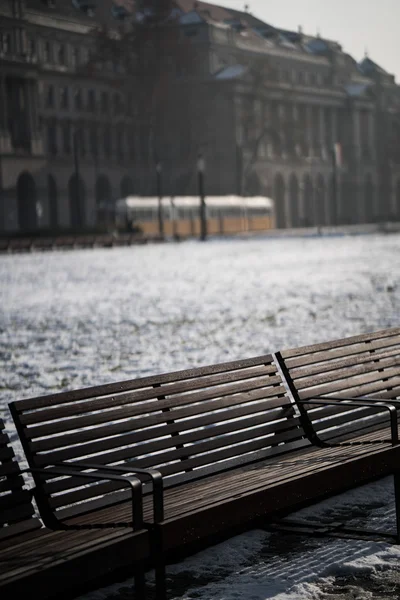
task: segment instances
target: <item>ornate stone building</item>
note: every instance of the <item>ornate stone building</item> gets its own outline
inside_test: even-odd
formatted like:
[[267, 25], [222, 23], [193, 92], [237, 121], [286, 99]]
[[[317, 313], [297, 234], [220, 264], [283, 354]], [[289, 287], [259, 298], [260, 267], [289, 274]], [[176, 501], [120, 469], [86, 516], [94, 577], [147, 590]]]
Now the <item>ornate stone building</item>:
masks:
[[[196, 159], [200, 152], [206, 157], [206, 191], [210, 194], [267, 194], [274, 199], [279, 227], [319, 224], [366, 222], [400, 217], [400, 93], [393, 77], [366, 56], [359, 64], [336, 42], [298, 32], [285, 31], [263, 22], [250, 14], [191, 0], [173, 0], [174, 8], [164, 27], [174, 28], [196, 58], [183, 68], [172, 61], [167, 66], [173, 108], [164, 106], [163, 126], [157, 134], [157, 158], [162, 164], [163, 191], [174, 196], [197, 193]], [[155, 194], [155, 157], [144, 157], [143, 129], [135, 98], [140, 80], [127, 87], [127, 76], [119, 64], [108, 61], [102, 68], [87, 72], [94, 43], [94, 27], [99, 24], [109, 28], [129, 27], [130, 19], [142, 19], [153, 10], [150, 0], [135, 4], [132, 0], [5, 0], [0, 3], [0, 232], [29, 231], [38, 228], [93, 227], [105, 221], [115, 199], [130, 193]], [[336, 159], [334, 168], [333, 149], [336, 144]]]
[[31, 231], [38, 228], [81, 228], [93, 226], [104, 217], [109, 205], [115, 198], [133, 191], [132, 167], [133, 147], [132, 119], [129, 112], [129, 99], [121, 93], [118, 81], [121, 76], [112, 64], [107, 70], [90, 77], [85, 67], [93, 44], [93, 27], [100, 22], [111, 24], [123, 15], [123, 6], [119, 7], [107, 0], [97, 3], [74, 0], [4, 0], [0, 4], [0, 231], [9, 232], [19, 230]]

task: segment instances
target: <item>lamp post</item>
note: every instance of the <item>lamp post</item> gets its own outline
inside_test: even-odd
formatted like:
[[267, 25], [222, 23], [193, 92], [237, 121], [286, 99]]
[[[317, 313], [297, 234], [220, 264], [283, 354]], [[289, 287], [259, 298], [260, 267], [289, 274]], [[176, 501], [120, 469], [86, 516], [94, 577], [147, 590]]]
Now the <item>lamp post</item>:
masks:
[[205, 160], [203, 156], [199, 154], [197, 162], [198, 180], [198, 186], [200, 201], [200, 240], [205, 241], [207, 237], [206, 205], [205, 203], [204, 186]]
[[164, 238], [164, 226], [162, 206], [162, 165], [160, 161], [157, 161], [156, 166], [157, 191], [158, 201], [158, 213], [159, 233], [160, 237]]
[[337, 200], [338, 196], [337, 175], [337, 168], [335, 148], [333, 148], [332, 151], [332, 210], [333, 224], [336, 225], [338, 224], [338, 207]]
[[73, 136], [73, 154], [74, 160], [75, 182], [75, 191], [76, 213], [74, 217], [77, 222], [73, 224], [76, 225], [81, 226], [81, 209], [80, 186], [80, 175], [79, 152], [79, 145], [78, 130], [74, 127]]

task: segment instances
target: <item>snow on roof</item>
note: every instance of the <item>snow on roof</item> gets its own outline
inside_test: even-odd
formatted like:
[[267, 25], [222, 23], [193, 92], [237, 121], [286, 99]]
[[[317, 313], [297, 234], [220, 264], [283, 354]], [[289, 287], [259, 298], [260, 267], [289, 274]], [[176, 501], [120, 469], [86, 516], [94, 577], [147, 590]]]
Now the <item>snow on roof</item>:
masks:
[[247, 69], [243, 65], [238, 64], [232, 65], [227, 67], [220, 71], [215, 75], [215, 78], [221, 80], [232, 79], [240, 77], [245, 73]]

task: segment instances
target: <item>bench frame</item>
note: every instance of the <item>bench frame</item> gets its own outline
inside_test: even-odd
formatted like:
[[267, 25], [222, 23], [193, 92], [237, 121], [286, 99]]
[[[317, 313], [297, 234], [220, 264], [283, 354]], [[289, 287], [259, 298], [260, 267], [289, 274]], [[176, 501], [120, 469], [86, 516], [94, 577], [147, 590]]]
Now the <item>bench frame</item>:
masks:
[[[172, 486], [168, 485], [162, 472], [156, 468], [143, 468], [130, 461], [123, 465], [103, 464], [94, 460], [76, 460], [76, 462], [56, 461], [41, 468], [35, 465], [34, 451], [21, 423], [16, 402], [9, 405], [23, 446], [31, 466], [29, 470], [34, 476], [36, 485], [35, 496], [40, 512], [46, 525], [54, 529], [84, 528], [90, 529], [94, 527], [102, 528], [127, 527], [132, 526], [133, 530], [144, 526], [148, 530], [150, 547], [150, 559], [156, 568], [156, 588], [157, 600], [165, 598], [165, 553], [171, 546], [164, 546], [165, 539], [170, 540], [174, 528], [176, 538], [185, 533], [187, 527], [193, 527], [194, 535], [202, 536], [201, 523], [193, 521], [193, 515], [202, 515], [206, 509], [213, 525], [208, 526], [207, 533], [209, 535], [218, 519], [226, 519], [224, 526], [227, 533], [241, 515], [250, 522], [250, 508], [245, 509], [244, 504], [248, 502], [254, 518], [262, 517], [271, 520], [280, 512], [279, 503], [275, 499], [284, 498], [287, 494], [288, 500], [281, 505], [287, 513], [300, 507], [301, 503], [297, 497], [303, 498], [308, 504], [319, 501], [324, 497], [331, 496], [357, 486], [362, 485], [374, 479], [392, 474], [394, 478], [395, 494], [396, 522], [397, 532], [391, 537], [396, 543], [400, 543], [400, 471], [397, 467], [397, 463], [400, 458], [400, 447], [398, 431], [397, 412], [400, 405], [400, 401], [395, 399], [382, 399], [362, 396], [353, 398], [349, 396], [337, 398], [329, 395], [311, 396], [304, 400], [300, 396], [294, 380], [290, 375], [290, 371], [282, 354], [278, 353], [264, 357], [220, 365], [167, 374], [163, 380], [161, 376], [128, 382], [84, 390], [59, 395], [55, 400], [55, 406], [60, 396], [67, 398], [68, 406], [74, 406], [75, 402], [97, 398], [103, 394], [132, 393], [134, 397], [137, 389], [143, 384], [157, 401], [164, 402], [161, 406], [165, 406], [166, 398], [172, 397], [163, 385], [165, 384], [177, 387], [177, 382], [183, 382], [204, 376], [207, 381], [205, 390], [209, 390], [209, 386], [221, 384], [209, 383], [214, 376], [222, 377], [222, 374], [252, 367], [258, 367], [257, 376], [266, 377], [260, 373], [262, 365], [269, 366], [266, 374], [273, 379], [272, 387], [286, 388], [286, 393], [280, 391], [276, 394], [278, 399], [282, 398], [281, 406], [277, 401], [272, 409], [287, 407], [287, 412], [292, 411], [293, 423], [289, 426], [300, 432], [295, 440], [299, 439], [299, 446], [290, 447], [285, 456], [296, 460], [298, 448], [305, 450], [315, 447], [322, 451], [325, 448], [337, 448], [356, 445], [371, 446], [370, 454], [366, 449], [365, 454], [355, 453], [345, 459], [346, 463], [340, 458], [327, 467], [317, 470], [307, 472], [301, 469], [292, 473], [291, 477], [273, 480], [273, 484], [260, 488], [243, 486], [238, 498], [221, 500], [217, 508], [211, 497], [206, 507], [190, 513], [182, 512], [174, 517], [166, 517], [164, 507], [165, 494], [168, 487], [186, 486], [192, 481], [196, 481], [195, 472], [189, 473], [189, 477]], [[122, 483], [131, 490], [132, 500], [132, 524], [126, 522], [87, 524], [86, 528], [82, 524], [64, 523], [57, 518], [48, 503], [49, 496], [42, 490], [41, 477], [43, 475], [68, 475], [73, 477], [115, 481]], [[344, 441], [324, 441], [315, 429], [306, 409], [306, 404], [313, 404], [323, 406], [347, 406], [369, 409], [371, 414], [387, 412], [390, 425], [390, 440]], [[157, 414], [167, 412], [164, 421], [157, 421], [157, 427], [166, 427], [169, 433], [162, 433], [160, 440], [164, 436], [175, 436], [175, 444], [170, 444], [177, 449], [176, 456], [183, 456], [182, 460], [188, 461], [187, 456], [195, 455], [195, 450], [190, 452], [191, 448], [195, 449], [195, 445], [191, 445], [184, 437], [186, 446], [180, 445], [179, 434], [188, 430], [187, 423], [182, 429], [174, 430], [175, 425], [180, 426], [174, 420], [174, 411], [169, 409], [175, 408], [172, 401], [168, 408], [153, 408]], [[211, 469], [209, 474], [216, 478], [226, 472], [235, 473], [240, 467], [245, 472], [247, 466], [256, 464], [259, 459], [254, 458], [253, 463], [248, 460], [241, 460], [240, 455], [228, 459], [231, 461], [225, 471]], [[143, 512], [143, 485], [146, 485], [146, 494], [153, 500], [152, 520], [146, 522]], [[53, 400], [48, 404], [40, 404], [46, 398], [40, 398], [25, 401], [23, 410], [31, 411], [37, 401], [39, 408], [50, 406]], [[312, 487], [306, 492], [299, 493], [302, 477], [307, 477]], [[229, 390], [221, 394], [216, 393], [216, 398], [223, 396], [228, 404], [220, 406], [228, 406], [230, 397], [235, 398], [235, 391], [229, 397]], [[139, 592], [144, 593], [144, 578], [138, 577], [135, 583]], [[195, 390], [194, 396], [199, 398], [201, 386], [196, 385], [192, 388], [184, 388], [189, 394]], [[180, 396], [180, 409], [193, 406], [186, 400]], [[376, 538], [377, 533], [365, 530], [358, 530], [359, 535], [363, 537], [370, 534]], [[241, 388], [243, 389], [257, 389], [257, 393], [263, 392], [265, 384], [254, 384], [254, 388]], [[273, 394], [266, 394], [264, 398], [262, 394], [254, 397], [263, 402]], [[329, 481], [331, 474], [339, 475], [338, 482], [333, 483]], [[195, 413], [197, 419], [204, 422], [204, 415], [208, 413]], [[208, 405], [213, 397], [204, 393], [203, 397]], [[234, 405], [236, 412], [239, 400], [235, 399], [229, 407], [230, 410]], [[223, 383], [228, 390], [231, 379], [227, 378]], [[262, 470], [268, 463], [268, 457], [264, 455], [266, 461], [261, 464]], [[251, 412], [248, 406], [243, 413], [248, 417]], [[38, 421], [31, 421], [36, 425], [43, 426], [40, 417]], [[357, 470], [361, 464], [364, 468], [363, 473], [358, 474]], [[382, 444], [382, 451], [373, 447], [377, 444]], [[39, 443], [39, 448], [46, 452], [47, 448]], [[104, 431], [104, 421], [97, 421]], [[267, 444], [273, 449], [274, 443], [267, 440]], [[229, 438], [226, 439], [224, 449], [229, 446]], [[192, 438], [198, 441], [204, 441], [200, 436]], [[225, 422], [222, 433], [229, 429]], [[252, 376], [244, 375], [249, 381], [253, 381]], [[180, 447], [187, 451], [179, 455]], [[84, 441], [94, 439], [90, 437], [83, 437]], [[203, 477], [207, 479], [207, 474], [200, 475], [199, 480]], [[142, 392], [141, 400], [148, 397]], [[214, 453], [218, 445], [211, 446]], [[275, 376], [271, 365], [277, 370]], [[279, 416], [277, 420], [288, 418]], [[243, 431], [237, 428], [234, 433]], [[175, 417], [179, 421], [183, 416]], [[210, 420], [214, 424], [219, 421]], [[265, 507], [261, 506], [265, 499]], [[191, 414], [190, 409], [185, 414]], [[113, 449], [119, 446], [109, 446]], [[228, 513], [233, 513], [224, 515], [224, 510]], [[97, 450], [91, 452], [96, 455]], [[279, 446], [279, 437], [276, 443]], [[262, 361], [267, 358], [269, 362]], [[220, 408], [217, 405], [217, 413]], [[289, 442], [293, 439], [288, 437]], [[77, 412], [78, 417], [82, 416]], [[277, 432], [282, 431], [276, 428]], [[283, 403], [286, 398], [287, 403]]]

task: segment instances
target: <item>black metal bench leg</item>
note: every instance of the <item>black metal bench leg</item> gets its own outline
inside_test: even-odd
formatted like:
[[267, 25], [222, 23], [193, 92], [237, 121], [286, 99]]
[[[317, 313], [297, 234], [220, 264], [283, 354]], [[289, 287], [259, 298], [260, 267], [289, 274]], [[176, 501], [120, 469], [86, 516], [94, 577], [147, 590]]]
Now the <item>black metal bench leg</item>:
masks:
[[166, 588], [166, 569], [163, 550], [163, 537], [161, 528], [155, 524], [153, 531], [152, 540], [152, 550], [155, 566], [155, 576], [156, 596], [156, 600], [166, 600], [167, 591]]
[[134, 579], [135, 583], [134, 588], [134, 596], [135, 600], [145, 600], [146, 596], [146, 586], [145, 573], [143, 569], [141, 569], [135, 573]]
[[394, 482], [395, 507], [396, 513], [396, 542], [400, 545], [400, 471], [396, 471], [393, 476]]

